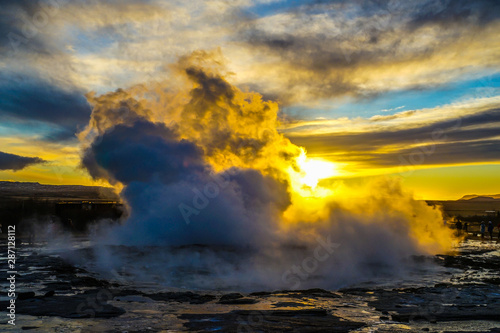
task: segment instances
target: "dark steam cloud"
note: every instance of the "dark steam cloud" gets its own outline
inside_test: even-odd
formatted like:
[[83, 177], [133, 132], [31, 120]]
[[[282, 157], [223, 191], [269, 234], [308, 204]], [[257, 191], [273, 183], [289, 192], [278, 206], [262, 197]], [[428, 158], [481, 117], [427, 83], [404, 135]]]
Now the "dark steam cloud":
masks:
[[83, 164], [93, 176], [118, 181], [125, 185], [122, 196], [130, 207], [131, 213], [126, 225], [118, 233], [129, 244], [159, 244], [166, 245], [211, 244], [241, 246], [256, 246], [261, 242], [267, 242], [274, 237], [276, 225], [275, 215], [289, 204], [289, 200], [286, 186], [269, 177], [264, 176], [255, 170], [233, 169], [218, 174], [204, 161], [203, 151], [193, 143], [180, 138], [175, 132], [163, 124], [149, 122], [143, 119], [128, 125], [119, 125], [106, 132], [87, 149], [83, 158]]
[[147, 182], [156, 180], [165, 184], [184, 179], [190, 175], [201, 174], [205, 168], [202, 158], [202, 151], [192, 143], [185, 140], [180, 140], [174, 132], [163, 124], [153, 123], [142, 120], [129, 125], [118, 125], [98, 139], [86, 153], [83, 159], [83, 163], [93, 177], [99, 177], [112, 176], [114, 180], [129, 185], [132, 181]]

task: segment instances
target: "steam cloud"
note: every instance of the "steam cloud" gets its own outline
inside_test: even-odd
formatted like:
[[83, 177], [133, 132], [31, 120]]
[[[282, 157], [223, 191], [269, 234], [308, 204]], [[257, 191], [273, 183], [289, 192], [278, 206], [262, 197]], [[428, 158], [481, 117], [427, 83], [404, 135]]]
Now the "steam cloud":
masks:
[[[187, 274], [196, 286], [207, 288], [296, 288], [309, 286], [335, 288], [357, 280], [368, 279], [383, 272], [390, 274], [401, 270], [402, 263], [409, 255], [447, 250], [451, 234], [442, 225], [441, 213], [414, 199], [395, 180], [381, 179], [351, 189], [340, 183], [323, 188], [326, 194], [305, 196], [293, 186], [293, 177], [303, 171], [297, 161], [305, 152], [278, 132], [278, 106], [255, 93], [244, 92], [228, 83], [220, 54], [199, 51], [181, 59], [171, 70], [172, 76], [167, 80], [119, 90], [101, 96], [87, 95], [93, 109], [90, 125], [79, 135], [83, 148], [82, 162], [93, 177], [105, 179], [121, 189], [121, 196], [128, 206], [129, 214], [123, 225], [111, 228], [104, 237], [107, 243], [142, 246], [155, 245], [169, 251], [154, 251], [140, 258], [169, 284], [177, 283], [172, 272], [179, 272], [181, 264], [191, 269]], [[97, 260], [106, 267], [117, 267], [125, 262], [123, 253], [113, 250]], [[215, 280], [202, 276], [208, 269]], [[146, 275], [144, 268], [134, 266], [135, 270]]]

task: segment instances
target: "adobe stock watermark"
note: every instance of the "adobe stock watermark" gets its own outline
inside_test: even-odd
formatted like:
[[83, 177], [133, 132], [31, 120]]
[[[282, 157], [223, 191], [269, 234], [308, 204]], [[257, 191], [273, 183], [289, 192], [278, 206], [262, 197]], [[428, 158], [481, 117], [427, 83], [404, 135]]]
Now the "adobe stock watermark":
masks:
[[298, 289], [302, 283], [308, 279], [318, 270], [320, 263], [324, 262], [329, 259], [340, 245], [339, 243], [335, 243], [331, 241], [331, 236], [329, 235], [325, 238], [319, 237], [316, 239], [318, 244], [314, 249], [312, 255], [309, 256], [303, 259], [299, 265], [293, 265], [283, 273], [282, 280], [285, 284], [290, 285], [290, 290]]
[[18, 18], [22, 23], [20, 30], [21, 35], [11, 31], [7, 35], [11, 47], [15, 55], [19, 50], [20, 44], [27, 44], [32, 39], [39, 35], [44, 28], [49, 24], [51, 18], [55, 17], [59, 12], [62, 5], [66, 4], [69, 0], [48, 0], [43, 2], [41, 1], [38, 2], [39, 8], [33, 15], [29, 16], [23, 15], [19, 15]]
[[[419, 140], [417, 139], [414, 141], [418, 146], [411, 151], [407, 156], [407, 159], [403, 154], [397, 155], [400, 163], [399, 170], [400, 168], [399, 174], [403, 176], [410, 176], [416, 169], [417, 165], [423, 165], [427, 159], [429, 157], [435, 153], [438, 143], [443, 141], [447, 139], [447, 135], [445, 133], [443, 129], [439, 128], [433, 130], [431, 134], [431, 144], [425, 144], [426, 140]], [[452, 129], [458, 128], [461, 123], [461, 118], [459, 118], [456, 125]]]
[[[228, 187], [231, 182], [231, 177], [237, 175], [241, 170], [235, 167], [232, 167], [221, 173], [215, 173], [210, 176], [212, 181], [206, 183], [202, 189], [194, 187], [192, 188], [193, 196], [190, 203], [183, 202], [178, 205], [178, 208], [182, 216], [185, 223], [189, 225], [193, 215], [197, 216], [202, 211], [208, 207], [211, 201], [220, 195], [224, 189]], [[277, 133], [275, 129], [263, 128], [257, 132], [257, 139], [242, 140], [236, 147], [234, 151], [242, 161], [248, 161], [258, 157], [261, 151], [271, 139], [273, 135]]]
[[192, 199], [191, 205], [183, 202], [178, 205], [179, 210], [183, 218], [185, 223], [189, 225], [191, 222], [191, 217], [194, 215], [199, 215], [201, 211], [208, 207], [210, 203], [210, 199], [215, 199], [230, 183], [230, 176], [237, 174], [237, 168], [231, 168], [222, 174], [214, 174], [210, 176], [214, 181], [206, 183], [202, 190], [195, 188], [191, 188], [194, 195]]

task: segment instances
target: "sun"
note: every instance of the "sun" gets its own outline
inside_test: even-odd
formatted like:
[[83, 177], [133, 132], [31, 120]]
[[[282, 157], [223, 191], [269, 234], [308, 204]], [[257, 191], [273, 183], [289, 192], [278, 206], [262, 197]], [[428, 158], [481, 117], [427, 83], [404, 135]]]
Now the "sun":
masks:
[[312, 188], [316, 187], [319, 181], [319, 180], [332, 177], [337, 174], [336, 165], [333, 163], [321, 160], [306, 158], [303, 162], [299, 164], [300, 167], [303, 172], [303, 176], [301, 180], [304, 184]]
[[301, 152], [303, 153], [297, 157], [296, 161], [300, 170], [298, 172], [290, 168], [289, 172], [291, 180], [291, 185], [294, 191], [305, 197], [318, 196], [322, 197], [331, 194], [331, 190], [326, 188], [318, 187], [319, 180], [333, 177], [339, 174], [337, 165], [335, 163], [315, 158], [308, 158], [305, 152]]

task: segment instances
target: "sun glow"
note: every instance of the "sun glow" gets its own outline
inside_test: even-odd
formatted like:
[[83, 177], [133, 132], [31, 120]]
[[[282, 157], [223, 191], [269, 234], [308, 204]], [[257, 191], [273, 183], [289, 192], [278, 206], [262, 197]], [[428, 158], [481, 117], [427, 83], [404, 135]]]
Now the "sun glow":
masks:
[[304, 197], [323, 197], [333, 194], [331, 189], [318, 186], [320, 180], [333, 177], [339, 174], [338, 169], [336, 164], [320, 159], [308, 158], [303, 150], [296, 160], [299, 171], [290, 168], [289, 172], [291, 180], [291, 184], [294, 191]]

